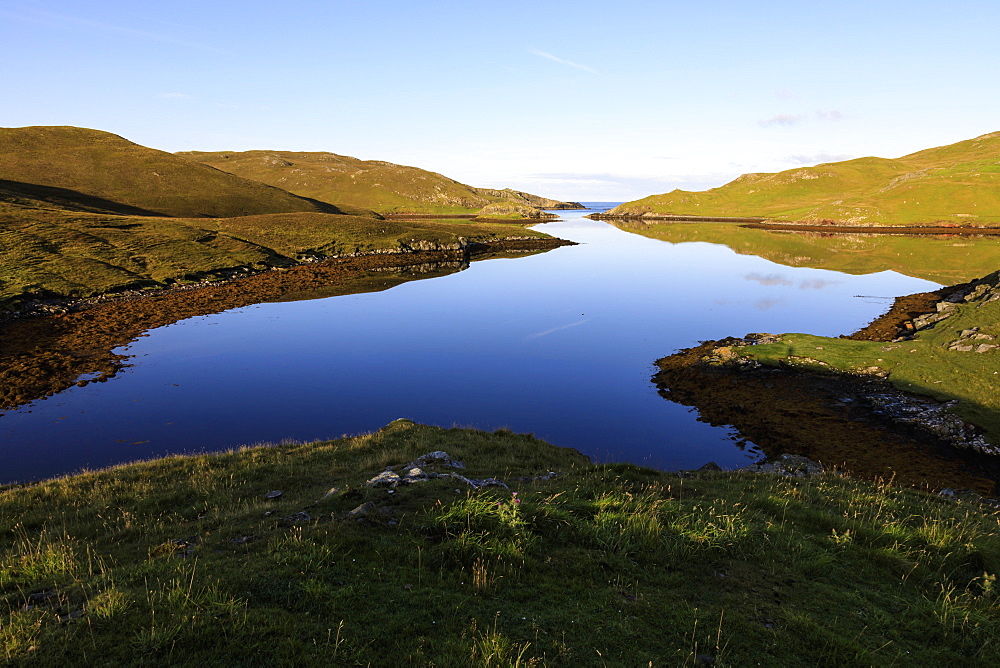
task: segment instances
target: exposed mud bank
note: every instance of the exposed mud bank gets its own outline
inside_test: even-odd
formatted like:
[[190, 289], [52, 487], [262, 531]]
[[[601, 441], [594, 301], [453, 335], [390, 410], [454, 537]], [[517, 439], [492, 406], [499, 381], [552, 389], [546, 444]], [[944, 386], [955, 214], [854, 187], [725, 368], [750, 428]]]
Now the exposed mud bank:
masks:
[[[948, 405], [928, 397], [905, 393], [880, 377], [783, 366], [765, 366], [734, 353], [734, 348], [775, 339], [766, 335], [749, 335], [744, 339], [709, 341], [657, 361], [660, 370], [653, 378], [664, 398], [697, 408], [703, 420], [716, 425], [731, 425], [770, 456], [786, 452], [799, 454], [865, 478], [893, 478], [900, 484], [933, 488], [968, 488], [989, 496], [1000, 492], [1000, 458], [997, 447], [983, 440], [980, 431], [947, 411]], [[889, 341], [909, 338], [922, 321], [941, 317], [942, 308], [982, 292], [989, 278], [898, 298], [889, 310], [866, 327], [844, 338], [868, 341]]]
[[660, 370], [653, 378], [662, 396], [674, 402], [698, 408], [700, 419], [714, 425], [731, 425], [771, 457], [784, 453], [801, 455], [862, 478], [893, 480], [898, 484], [935, 489], [972, 489], [984, 495], [996, 495], [1000, 479], [1000, 458], [956, 449], [950, 443], [915, 424], [902, 424], [887, 414], [878, 398], [899, 393], [884, 380], [840, 374], [822, 374], [799, 369], [769, 367], [722, 360], [729, 345], [743, 341], [735, 338], [707, 342], [657, 361]]
[[384, 214], [385, 220], [428, 220], [439, 219], [446, 220], [455, 219], [470, 220], [476, 217], [477, 213], [459, 214], [432, 214], [410, 213], [390, 213]]
[[756, 217], [733, 217], [711, 216], [681, 215], [646, 213], [637, 215], [633, 214], [611, 214], [603, 212], [586, 215], [586, 218], [597, 220], [624, 220], [670, 222], [719, 222], [742, 223], [759, 223], [767, 220], [766, 218]]
[[74, 385], [106, 381], [128, 365], [127, 356], [111, 352], [152, 329], [193, 317], [264, 302], [282, 301], [384, 290], [409, 280], [447, 274], [465, 268], [471, 260], [512, 253], [538, 252], [573, 243], [558, 238], [509, 238], [486, 244], [475, 243], [458, 250], [422, 250], [333, 258], [283, 269], [278, 268], [225, 280], [154, 290], [141, 290], [83, 300], [54, 300], [27, 305], [20, 317], [0, 325], [0, 409], [9, 409], [55, 393]]
[[911, 335], [915, 328], [912, 321], [921, 315], [936, 312], [938, 303], [965, 292], [974, 284], [970, 282], [941, 288], [935, 291], [902, 296], [895, 298], [894, 303], [888, 311], [857, 332], [841, 337], [855, 340], [876, 341], [891, 341], [899, 337]]

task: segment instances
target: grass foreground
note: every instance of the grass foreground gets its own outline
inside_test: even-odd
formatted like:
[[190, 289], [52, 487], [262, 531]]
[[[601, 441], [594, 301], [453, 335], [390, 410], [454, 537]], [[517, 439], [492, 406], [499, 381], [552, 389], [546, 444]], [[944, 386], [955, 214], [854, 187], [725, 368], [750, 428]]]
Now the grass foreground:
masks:
[[[177, 456], [0, 490], [0, 589], [4, 619], [0, 626], [0, 659], [10, 664], [257, 664], [266, 659], [285, 665], [783, 665], [991, 666], [1000, 661], [1000, 515], [990, 506], [826, 474], [806, 479], [733, 472], [666, 473], [629, 465], [594, 465], [579, 453], [505, 430], [440, 429], [399, 419], [376, 433], [320, 443], [254, 447], [217, 455]], [[468, 467], [456, 472], [468, 479], [497, 477], [511, 486], [475, 488], [454, 476], [394, 487], [365, 486], [379, 472], [441, 449]], [[457, 471], [439, 464], [423, 471]]]

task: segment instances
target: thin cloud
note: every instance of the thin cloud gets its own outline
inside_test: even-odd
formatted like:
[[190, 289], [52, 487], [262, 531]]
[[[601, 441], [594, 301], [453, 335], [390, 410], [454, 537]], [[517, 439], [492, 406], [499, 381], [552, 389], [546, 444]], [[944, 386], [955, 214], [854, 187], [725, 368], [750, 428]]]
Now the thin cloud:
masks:
[[824, 152], [811, 155], [800, 154], [789, 156], [783, 161], [802, 166], [809, 165], [814, 165], [824, 163], [837, 162], [852, 159], [854, 156], [847, 154], [832, 154]]
[[745, 280], [757, 282], [765, 286], [788, 286], [792, 285], [792, 281], [791, 281], [780, 274], [771, 274], [763, 275], [756, 273], [752, 273], [744, 276]]
[[809, 280], [804, 280], [800, 283], [799, 288], [804, 290], [809, 289], [818, 290], [825, 289], [826, 287], [839, 284], [842, 281], [836, 281], [824, 279], [807, 279]]
[[757, 121], [757, 124], [761, 127], [775, 127], [773, 126], [790, 127], [796, 125], [807, 119], [807, 116], [803, 115], [796, 115], [780, 114], [767, 119]]
[[838, 110], [830, 110], [828, 111], [818, 111], [811, 115], [807, 114], [779, 114], [767, 119], [758, 120], [757, 125], [764, 128], [777, 126], [784, 127], [792, 127], [813, 118], [822, 122], [834, 122], [842, 120], [848, 117], [844, 113]]
[[596, 75], [598, 72], [590, 67], [571, 61], [560, 58], [552, 54], [532, 48], [528, 48], [527, 51], [532, 54], [555, 62], [582, 70]]
[[846, 116], [841, 112], [837, 110], [832, 110], [830, 111], [820, 111], [816, 112], [816, 115], [819, 120], [828, 121], [836, 121], [843, 120]]

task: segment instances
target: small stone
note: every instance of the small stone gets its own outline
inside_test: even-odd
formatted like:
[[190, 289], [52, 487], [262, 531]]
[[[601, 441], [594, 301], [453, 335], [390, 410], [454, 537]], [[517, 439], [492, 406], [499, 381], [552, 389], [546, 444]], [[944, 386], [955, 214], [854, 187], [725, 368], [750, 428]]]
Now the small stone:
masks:
[[944, 488], [939, 492], [939, 496], [950, 499], [955, 497], [956, 495], [955, 491], [951, 488]]
[[979, 344], [975, 349], [975, 353], [984, 353], [997, 348], [997, 344], [987, 344]]
[[283, 495], [283, 492], [279, 490], [274, 490], [268, 492], [264, 494], [264, 498], [268, 500], [275, 500], [279, 498]]
[[400, 476], [391, 470], [386, 470], [370, 479], [364, 485], [370, 487], [381, 486], [394, 486], [400, 482]]
[[310, 514], [301, 511], [281, 519], [281, 523], [285, 525], [289, 525], [297, 523], [310, 522], [311, 520]]
[[722, 468], [716, 463], [713, 461], [705, 464], [696, 470], [698, 471], [722, 471]]
[[376, 506], [373, 502], [365, 502], [347, 513], [348, 517], [355, 518], [363, 517], [375, 510]]
[[69, 612], [67, 615], [60, 615], [59, 618], [60, 622], [64, 624], [69, 622], [72, 618], [73, 619], [80, 617], [84, 614], [84, 609], [80, 609]]

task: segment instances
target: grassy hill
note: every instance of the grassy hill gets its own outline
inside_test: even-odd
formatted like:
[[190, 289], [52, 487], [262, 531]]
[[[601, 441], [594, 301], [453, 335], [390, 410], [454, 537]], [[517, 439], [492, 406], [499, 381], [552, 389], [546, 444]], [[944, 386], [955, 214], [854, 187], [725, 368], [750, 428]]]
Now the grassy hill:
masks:
[[1000, 131], [947, 146], [929, 149], [895, 159], [868, 157], [772, 173], [746, 174], [723, 186], [702, 192], [674, 191], [623, 204], [607, 212], [610, 216], [646, 216], [681, 215], [735, 217], [761, 217], [797, 221], [831, 221], [857, 225], [911, 225], [947, 222], [953, 224], [1000, 225]]
[[584, 208], [577, 204], [543, 198], [518, 191], [474, 188], [439, 174], [422, 169], [380, 161], [358, 159], [326, 152], [297, 152], [256, 150], [241, 152], [182, 152], [177, 155], [233, 174], [281, 188], [299, 195], [327, 202], [363, 207], [385, 214], [464, 214], [475, 213], [493, 202], [508, 202], [540, 208]]
[[274, 187], [243, 178], [160, 151], [144, 147], [110, 133], [75, 127], [0, 128], [0, 201], [43, 201], [62, 208], [103, 211], [124, 214], [157, 215], [177, 217], [227, 217], [285, 212], [366, 213], [358, 210], [347, 211], [330, 204], [309, 200]]
[[[830, 475], [800, 478], [763, 474], [708, 472], [680, 476], [628, 465], [594, 465], [577, 452], [514, 433], [434, 428], [399, 419], [375, 433], [331, 442], [250, 448], [224, 454], [175, 457], [0, 490], [0, 659], [10, 664], [54, 665], [86, 661], [117, 665], [259, 665], [582, 666], [634, 665], [799, 666], [991, 666], [1000, 661], [1000, 611], [996, 575], [1000, 565], [1000, 527], [994, 507]], [[418, 482], [390, 487], [365, 484], [388, 466]], [[404, 465], [436, 450], [463, 461], [465, 469], [437, 459], [414, 472]], [[511, 486], [473, 486], [467, 481], [497, 478]]]
[[287, 265], [303, 257], [336, 255], [457, 244], [460, 237], [473, 241], [490, 241], [505, 237], [548, 236], [516, 226], [433, 221], [388, 221], [371, 217], [308, 212], [252, 215], [227, 218], [184, 219], [148, 216], [126, 216], [30, 206], [23, 203], [0, 202], [0, 309], [13, 307], [28, 298], [83, 297], [130, 288], [189, 281], [225, 273], [233, 269]]
[[1000, 266], [1000, 237], [940, 237], [875, 234], [826, 234], [817, 232], [781, 231], [753, 229], [734, 223], [710, 222], [693, 223], [627, 219], [613, 221], [615, 226], [629, 232], [672, 243], [705, 242], [725, 245], [740, 254], [757, 256], [786, 266], [825, 269], [860, 275], [889, 270], [947, 285], [964, 282], [993, 272]]
[[113, 134], [75, 127], [0, 128], [0, 309], [9, 309], [30, 298], [84, 297], [126, 289], [216, 276], [237, 269], [284, 265], [306, 257], [455, 246], [460, 237], [472, 241], [488, 241], [515, 236], [547, 236], [517, 227], [433, 221], [393, 222], [368, 209], [313, 200], [168, 153], [139, 146]]

